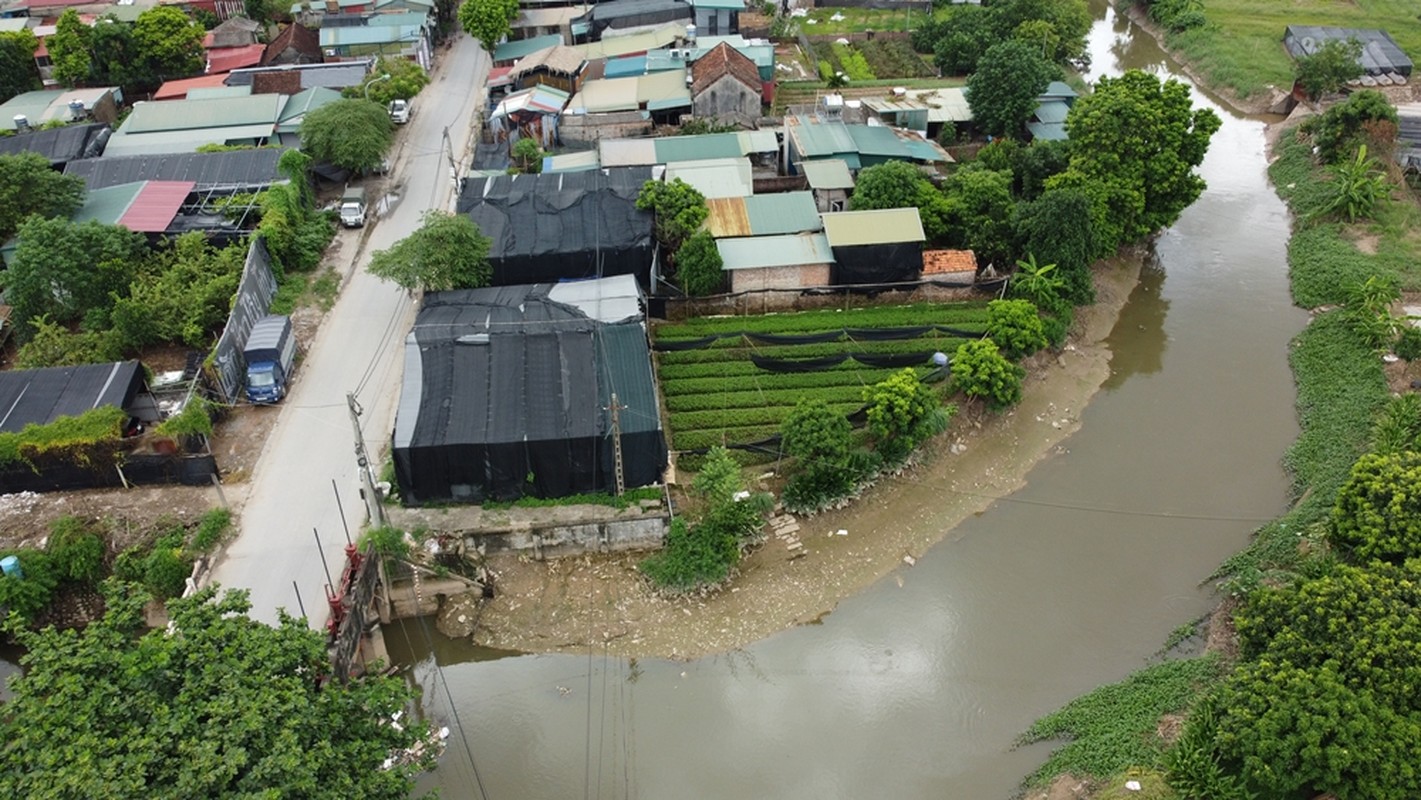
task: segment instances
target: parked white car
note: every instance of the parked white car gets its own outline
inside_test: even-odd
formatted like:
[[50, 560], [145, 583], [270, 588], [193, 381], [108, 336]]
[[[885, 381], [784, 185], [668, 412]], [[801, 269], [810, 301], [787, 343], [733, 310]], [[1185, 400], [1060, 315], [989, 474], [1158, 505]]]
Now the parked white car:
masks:
[[392, 121], [397, 124], [404, 124], [408, 122], [412, 114], [412, 104], [406, 100], [397, 99], [390, 102], [388, 108], [389, 114]]

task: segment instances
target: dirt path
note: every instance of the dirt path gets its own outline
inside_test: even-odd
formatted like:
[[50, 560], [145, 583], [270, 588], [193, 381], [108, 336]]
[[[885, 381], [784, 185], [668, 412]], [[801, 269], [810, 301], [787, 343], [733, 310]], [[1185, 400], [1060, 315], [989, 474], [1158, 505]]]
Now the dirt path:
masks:
[[[961, 413], [949, 431], [929, 446], [920, 465], [880, 483], [848, 509], [799, 520], [804, 556], [798, 557], [774, 536], [746, 557], [729, 588], [706, 598], [666, 599], [654, 594], [634, 568], [642, 555], [589, 556], [540, 563], [523, 556], [503, 555], [491, 560], [499, 595], [486, 605], [473, 639], [480, 645], [531, 652], [577, 651], [606, 641], [615, 655], [689, 659], [742, 647], [781, 630], [822, 617], [841, 601], [915, 560], [963, 520], [1023, 485], [1027, 472], [1079, 427], [1079, 412], [1108, 377], [1110, 353], [1104, 344], [1140, 274], [1140, 257], [1114, 259], [1097, 270], [1098, 303], [1081, 311], [1071, 343], [1057, 356], [1040, 356], [1030, 371], [1021, 405], [1002, 415]], [[904, 513], [931, 524], [901, 525]]]

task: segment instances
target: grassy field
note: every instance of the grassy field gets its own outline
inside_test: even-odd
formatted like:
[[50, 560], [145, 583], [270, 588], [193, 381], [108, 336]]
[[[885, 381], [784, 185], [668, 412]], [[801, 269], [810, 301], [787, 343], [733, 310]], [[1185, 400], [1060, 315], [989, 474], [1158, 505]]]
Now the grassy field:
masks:
[[[925, 15], [921, 12], [902, 10], [880, 10], [848, 7], [844, 8], [823, 7], [810, 10], [805, 17], [796, 19], [802, 32], [808, 35], [841, 34], [868, 31], [900, 31], [911, 30], [923, 22]], [[838, 20], [831, 19], [837, 15], [843, 18]]]
[[1284, 3], [1273, 0], [1206, 0], [1205, 12], [1208, 23], [1203, 28], [1169, 36], [1168, 45], [1182, 53], [1201, 70], [1205, 79], [1216, 86], [1228, 86], [1245, 99], [1272, 85], [1285, 89], [1291, 86], [1293, 63], [1282, 44], [1285, 26], [1293, 24], [1385, 29], [1413, 59], [1421, 57], [1421, 26], [1417, 19], [1417, 3], [1401, 0], [1354, 0], [1347, 2], [1332, 0], [1296, 0]]
[[[668, 414], [672, 448], [680, 450], [700, 449], [714, 445], [752, 442], [776, 434], [781, 423], [801, 398], [823, 400], [845, 415], [862, 406], [862, 388], [882, 380], [898, 370], [868, 367], [851, 360], [830, 370], [798, 373], [775, 373], [758, 368], [750, 359], [751, 354], [782, 359], [802, 359], [850, 353], [883, 354], [940, 351], [950, 354], [966, 339], [932, 331], [916, 339], [888, 341], [854, 341], [844, 338], [831, 342], [795, 345], [764, 345], [742, 336], [722, 339], [708, 348], [657, 353], [658, 373]], [[975, 332], [985, 329], [986, 302], [880, 307], [842, 311], [828, 310], [749, 317], [708, 317], [657, 327], [655, 341], [667, 342], [738, 332], [773, 334], [807, 334], [847, 328], [876, 329], [938, 324]]]

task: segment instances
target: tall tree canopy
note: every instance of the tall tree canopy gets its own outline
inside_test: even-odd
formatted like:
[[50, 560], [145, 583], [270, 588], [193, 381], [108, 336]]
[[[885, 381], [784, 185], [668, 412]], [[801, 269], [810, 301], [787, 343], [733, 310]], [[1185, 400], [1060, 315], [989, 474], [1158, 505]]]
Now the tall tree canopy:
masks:
[[518, 0], [464, 0], [458, 11], [458, 18], [464, 30], [477, 39], [485, 50], [491, 53], [495, 48], [511, 31], [511, 24], [518, 14]]
[[709, 214], [705, 198], [697, 189], [678, 177], [668, 182], [653, 179], [646, 181], [639, 193], [635, 204], [638, 209], [653, 212], [656, 238], [666, 250], [674, 252], [699, 228]]
[[918, 168], [907, 162], [894, 160], [863, 169], [859, 174], [854, 194], [850, 199], [850, 209], [864, 210], [917, 207], [919, 211], [925, 234], [930, 242], [941, 241], [948, 234], [947, 221], [949, 210], [946, 199]]
[[51, 61], [53, 78], [61, 84], [71, 88], [88, 80], [92, 71], [92, 59], [89, 39], [90, 27], [82, 22], [76, 10], [71, 8], [61, 14], [56, 24], [56, 31], [46, 38], [46, 47]]
[[197, 74], [203, 71], [206, 61], [203, 43], [206, 33], [202, 25], [191, 18], [180, 9], [172, 6], [157, 6], [140, 13], [133, 24], [133, 39], [154, 80], [160, 81]]
[[318, 161], [326, 161], [339, 167], [357, 172], [369, 172], [381, 163], [393, 140], [394, 126], [385, 107], [377, 103], [360, 99], [340, 99], [310, 111], [304, 116], [299, 129], [302, 150]]
[[126, 291], [147, 248], [144, 237], [121, 226], [103, 224], [93, 220], [77, 224], [66, 219], [31, 216], [18, 228], [18, 243], [7, 270], [0, 274], [0, 279], [20, 330], [27, 331], [33, 319], [46, 314], [55, 322], [77, 322], [92, 310], [109, 308], [115, 292]]
[[1011, 194], [1012, 174], [1008, 171], [1000, 171], [969, 165], [959, 169], [949, 177], [943, 192], [946, 199], [947, 242], [950, 246], [974, 250], [980, 263], [1003, 267], [1009, 264], [1012, 253], [1014, 200]]
[[1087, 59], [1086, 37], [1091, 25], [1091, 16], [1084, 0], [999, 0], [986, 5], [955, 6], [930, 20], [913, 32], [913, 46], [918, 52], [933, 52], [935, 64], [947, 74], [968, 74], [976, 69], [989, 44], [1016, 41], [1023, 43], [1047, 62], [1059, 64]]
[[39, 88], [40, 83], [38, 70], [33, 57], [39, 40], [28, 30], [0, 33], [0, 103], [5, 102], [16, 95]]
[[323, 634], [284, 614], [275, 628], [250, 619], [245, 592], [230, 592], [219, 600], [210, 588], [190, 598], [169, 601], [173, 630], [145, 630], [142, 608], [148, 593], [131, 586], [108, 584], [105, 616], [81, 630], [12, 631], [26, 649], [24, 674], [13, 682], [14, 695], [0, 720], [0, 794], [7, 797], [202, 798], [244, 797], [369, 798], [405, 799], [412, 789], [411, 771], [427, 767], [433, 751], [420, 763], [383, 769], [392, 752], [412, 746], [424, 733], [423, 725], [388, 725], [390, 715], [403, 709], [411, 694], [401, 678], [372, 678], [344, 684], [317, 680], [329, 668]]
[[371, 273], [411, 290], [440, 291], [487, 286], [492, 276], [488, 257], [490, 241], [469, 217], [431, 209], [425, 213], [421, 227], [389, 249], [376, 251], [372, 256], [368, 268]]
[[1073, 305], [1086, 305], [1094, 302], [1095, 296], [1090, 273], [1090, 266], [1101, 253], [1095, 232], [1091, 198], [1079, 189], [1062, 188], [1047, 192], [1037, 199], [1018, 206], [1016, 220], [1017, 236], [1021, 251], [1030, 254], [1042, 264], [1055, 264], [1063, 284], [1061, 296]]
[[1112, 252], [1117, 246], [1141, 239], [1174, 223], [1184, 209], [1194, 202], [1205, 188], [1205, 182], [1195, 171], [1205, 156], [1211, 137], [1222, 123], [1211, 109], [1193, 107], [1187, 86], [1173, 79], [1162, 82], [1155, 74], [1131, 69], [1118, 78], [1102, 77], [1093, 93], [1078, 99], [1066, 121], [1071, 147], [1070, 167], [1047, 181], [1047, 188], [1074, 187], [1092, 197], [1096, 234], [1104, 252]]
[[1052, 79], [1059, 75], [1059, 70], [1041, 56], [1038, 48], [1019, 40], [1006, 40], [993, 45], [984, 53], [967, 81], [965, 95], [971, 107], [974, 121], [986, 133], [993, 136], [1020, 137], [1024, 131], [1025, 124], [1037, 106], [1037, 100]]
[[17, 154], [0, 156], [0, 241], [7, 241], [15, 234], [26, 217], [35, 214], [45, 217], [67, 217], [81, 206], [85, 195], [85, 184], [82, 178], [62, 174], [52, 169], [47, 159], [37, 153], [25, 152]]
[[365, 98], [385, 106], [395, 99], [411, 99], [429, 83], [429, 74], [417, 62], [404, 58], [380, 56], [364, 84], [347, 88], [344, 93], [347, 98]]

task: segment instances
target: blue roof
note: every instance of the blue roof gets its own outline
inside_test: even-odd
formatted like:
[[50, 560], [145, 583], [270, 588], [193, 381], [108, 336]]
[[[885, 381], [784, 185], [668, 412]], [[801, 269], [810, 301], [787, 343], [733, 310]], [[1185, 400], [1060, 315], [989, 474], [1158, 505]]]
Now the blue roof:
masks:
[[608, 59], [604, 69], [604, 78], [610, 78], [638, 76], [646, 73], [648, 60], [646, 55], [639, 55]]
[[515, 60], [537, 51], [562, 44], [562, 37], [556, 33], [532, 38], [505, 42], [496, 47], [493, 54], [493, 62]]
[[1065, 125], [1061, 123], [1030, 122], [1026, 126], [1034, 139], [1054, 141], [1064, 141], [1068, 139]]
[[1062, 101], [1041, 102], [1035, 110], [1036, 120], [1045, 123], [1064, 123], [1071, 107]]

